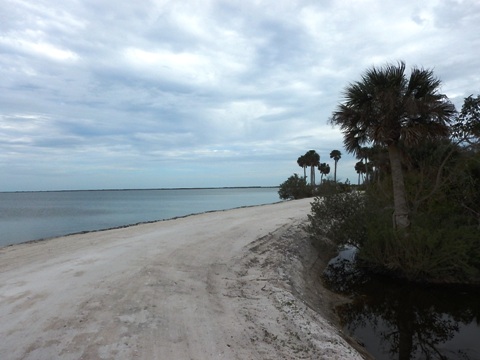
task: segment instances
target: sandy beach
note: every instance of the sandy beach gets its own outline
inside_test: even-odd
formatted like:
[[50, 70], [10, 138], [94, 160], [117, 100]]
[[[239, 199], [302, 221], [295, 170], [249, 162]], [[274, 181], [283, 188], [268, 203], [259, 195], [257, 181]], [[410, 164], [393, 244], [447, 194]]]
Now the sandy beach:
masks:
[[0, 249], [0, 359], [29, 359], [33, 360], [72, 359], [358, 359], [364, 358], [344, 340], [336, 327], [331, 308], [338, 297], [322, 287], [317, 275], [324, 263], [313, 250], [302, 227], [310, 210], [310, 199], [208, 213], [124, 228], [69, 236], [39, 242], [11, 246]]

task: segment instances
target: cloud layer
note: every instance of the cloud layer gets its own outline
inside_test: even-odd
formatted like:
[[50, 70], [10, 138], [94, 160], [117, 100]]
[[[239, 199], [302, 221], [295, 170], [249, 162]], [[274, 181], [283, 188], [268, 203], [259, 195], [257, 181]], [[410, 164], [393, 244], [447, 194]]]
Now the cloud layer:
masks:
[[[343, 151], [341, 133], [326, 123], [341, 98], [342, 90], [368, 67], [404, 59], [409, 67], [415, 65], [431, 68], [443, 82], [443, 90], [459, 108], [467, 95], [480, 93], [479, 59], [477, 50], [480, 46], [480, 4], [475, 0], [409, 1], [279, 1], [144, 1], [140, 2], [83, 0], [72, 2], [45, 0], [1, 0], [0, 25], [0, 191], [62, 189], [277, 185], [293, 173], [302, 171], [296, 164], [296, 158], [312, 148], [320, 152], [322, 162], [330, 162], [329, 154], [334, 148]], [[355, 180], [354, 159], [345, 153], [339, 164], [338, 177]]]

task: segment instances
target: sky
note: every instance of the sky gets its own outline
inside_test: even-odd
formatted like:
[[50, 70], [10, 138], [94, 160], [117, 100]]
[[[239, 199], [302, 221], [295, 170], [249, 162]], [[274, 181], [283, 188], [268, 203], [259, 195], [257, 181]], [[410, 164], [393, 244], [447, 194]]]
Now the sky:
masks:
[[264, 0], [133, 1], [85, 0], [0, 0], [0, 191], [241, 186], [277, 186], [294, 173], [304, 174], [296, 162], [299, 156], [312, 148], [334, 169], [329, 153], [336, 148], [344, 154], [338, 163], [337, 179], [356, 182], [355, 158], [344, 150], [342, 133], [327, 122], [342, 99], [342, 92], [349, 83], [359, 80], [366, 69], [404, 60], [408, 69], [415, 66], [431, 69], [442, 82], [441, 90], [460, 110], [464, 97], [480, 93], [480, 0], [342, 0]]

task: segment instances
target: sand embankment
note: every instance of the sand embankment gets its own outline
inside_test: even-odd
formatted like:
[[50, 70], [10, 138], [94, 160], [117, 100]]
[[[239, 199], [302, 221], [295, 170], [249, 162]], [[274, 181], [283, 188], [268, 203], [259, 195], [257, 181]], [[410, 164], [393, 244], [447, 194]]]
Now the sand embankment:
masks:
[[312, 280], [306, 280], [304, 275], [317, 266], [301, 226], [310, 210], [309, 199], [203, 214], [126, 228], [76, 235], [35, 243], [11, 246], [0, 250], [0, 359], [285, 359], [362, 359], [344, 340], [328, 319], [332, 296]]

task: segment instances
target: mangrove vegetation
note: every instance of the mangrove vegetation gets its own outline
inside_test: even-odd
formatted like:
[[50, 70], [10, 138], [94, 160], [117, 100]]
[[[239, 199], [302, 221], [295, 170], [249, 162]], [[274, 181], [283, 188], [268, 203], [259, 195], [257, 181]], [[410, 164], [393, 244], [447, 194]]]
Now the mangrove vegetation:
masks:
[[[313, 185], [311, 195], [315, 195], [307, 229], [314, 240], [328, 238], [339, 246], [350, 245], [357, 248], [357, 260], [364, 269], [417, 282], [480, 285], [480, 96], [465, 98], [461, 111], [457, 111], [447, 96], [441, 93], [441, 82], [431, 70], [414, 67], [407, 73], [405, 62], [367, 69], [360, 80], [350, 84], [345, 88], [343, 100], [333, 113], [329, 123], [339, 127], [343, 134], [345, 150], [355, 155], [359, 161], [355, 166], [360, 186], [333, 186], [329, 180], [316, 189]], [[289, 183], [297, 183], [306, 191], [300, 196], [309, 195], [305, 172], [303, 177], [289, 178]], [[321, 168], [320, 159], [298, 161], [301, 167]], [[332, 151], [330, 156], [334, 161], [334, 185], [336, 185], [336, 167], [342, 153]], [[321, 186], [330, 184], [330, 191], [321, 191]], [[297, 198], [298, 194], [290, 195], [286, 194], [287, 198]]]

